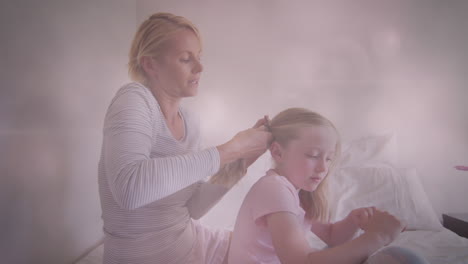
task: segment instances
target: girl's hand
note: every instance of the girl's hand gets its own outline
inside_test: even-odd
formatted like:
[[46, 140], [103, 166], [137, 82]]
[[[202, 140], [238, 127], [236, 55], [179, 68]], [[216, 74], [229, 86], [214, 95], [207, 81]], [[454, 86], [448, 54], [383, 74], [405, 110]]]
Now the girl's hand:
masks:
[[382, 240], [384, 245], [388, 245], [390, 243], [395, 240], [395, 239], [405, 228], [402, 222], [394, 216], [387, 212], [375, 209], [372, 216], [369, 220], [366, 226], [365, 233], [373, 233], [379, 236]]
[[347, 218], [348, 219], [357, 227], [365, 231], [369, 222], [369, 221], [372, 217], [373, 216], [376, 209], [375, 207], [363, 207], [365, 208], [360, 208], [352, 210], [348, 215]]

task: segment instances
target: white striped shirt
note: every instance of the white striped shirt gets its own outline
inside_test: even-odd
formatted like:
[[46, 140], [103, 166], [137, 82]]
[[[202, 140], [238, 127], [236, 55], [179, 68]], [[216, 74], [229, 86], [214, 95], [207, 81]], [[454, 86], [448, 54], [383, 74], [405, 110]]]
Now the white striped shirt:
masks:
[[167, 126], [164, 117], [157, 101], [149, 89], [138, 83], [131, 83], [122, 87], [113, 98], [106, 115], [104, 125], [102, 152], [99, 164], [99, 187], [105, 236], [104, 249], [104, 263], [185, 263], [196, 239], [191, 218], [199, 218], [207, 211], [227, 192], [227, 188], [201, 181], [219, 171], [220, 164], [219, 151], [214, 147], [200, 151], [198, 125], [189, 112], [180, 107], [180, 112], [185, 125], [185, 136], [180, 140], [176, 140]]

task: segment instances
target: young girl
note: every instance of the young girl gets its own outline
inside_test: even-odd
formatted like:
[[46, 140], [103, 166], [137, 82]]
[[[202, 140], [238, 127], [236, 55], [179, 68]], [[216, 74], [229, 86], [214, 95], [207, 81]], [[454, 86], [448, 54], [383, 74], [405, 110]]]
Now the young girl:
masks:
[[[292, 108], [279, 113], [271, 122], [269, 126], [274, 139], [269, 149], [276, 166], [256, 182], [246, 196], [240, 209], [233, 233], [228, 259], [230, 264], [273, 263], [361, 263], [377, 250], [393, 241], [404, 228], [400, 221], [391, 215], [373, 208], [361, 208], [354, 210], [343, 220], [335, 223], [327, 223], [328, 211], [326, 196], [326, 185], [328, 176], [336, 165], [340, 151], [340, 143], [337, 131], [331, 122], [319, 114], [300, 108]], [[407, 250], [395, 247], [382, 252], [380, 258], [374, 258], [379, 263], [424, 263], [424, 261]], [[321, 251], [310, 248], [305, 234], [310, 230], [314, 233], [330, 247]], [[365, 231], [362, 235], [351, 241], [359, 227]]]

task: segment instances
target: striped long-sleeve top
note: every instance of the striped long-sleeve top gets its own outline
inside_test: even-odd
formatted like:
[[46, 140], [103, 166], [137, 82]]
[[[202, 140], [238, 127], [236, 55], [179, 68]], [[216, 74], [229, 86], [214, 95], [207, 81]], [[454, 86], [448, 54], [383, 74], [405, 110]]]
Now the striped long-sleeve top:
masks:
[[201, 150], [199, 144], [199, 132], [197, 120], [181, 107], [179, 112], [183, 119], [185, 128], [185, 136], [180, 140], [175, 139], [166, 124], [164, 117], [157, 101], [149, 89], [138, 83], [131, 83], [122, 87], [114, 97], [107, 111], [104, 123], [102, 152], [99, 164], [99, 187], [105, 236], [104, 247], [104, 263], [185, 263], [196, 240], [196, 234], [193, 229], [192, 218], [198, 219], [207, 211], [229, 190], [219, 185], [207, 183], [203, 179], [216, 173], [220, 166], [219, 151], [214, 147]]

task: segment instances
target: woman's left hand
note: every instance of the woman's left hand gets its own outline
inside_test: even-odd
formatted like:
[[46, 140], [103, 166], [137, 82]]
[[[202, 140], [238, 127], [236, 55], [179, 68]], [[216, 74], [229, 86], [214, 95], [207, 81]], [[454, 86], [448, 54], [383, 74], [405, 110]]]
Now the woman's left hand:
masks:
[[363, 230], [366, 230], [367, 226], [367, 224], [374, 213], [376, 209], [375, 207], [364, 207], [362, 208], [354, 209], [348, 214], [347, 219], [348, 219], [357, 227]]

